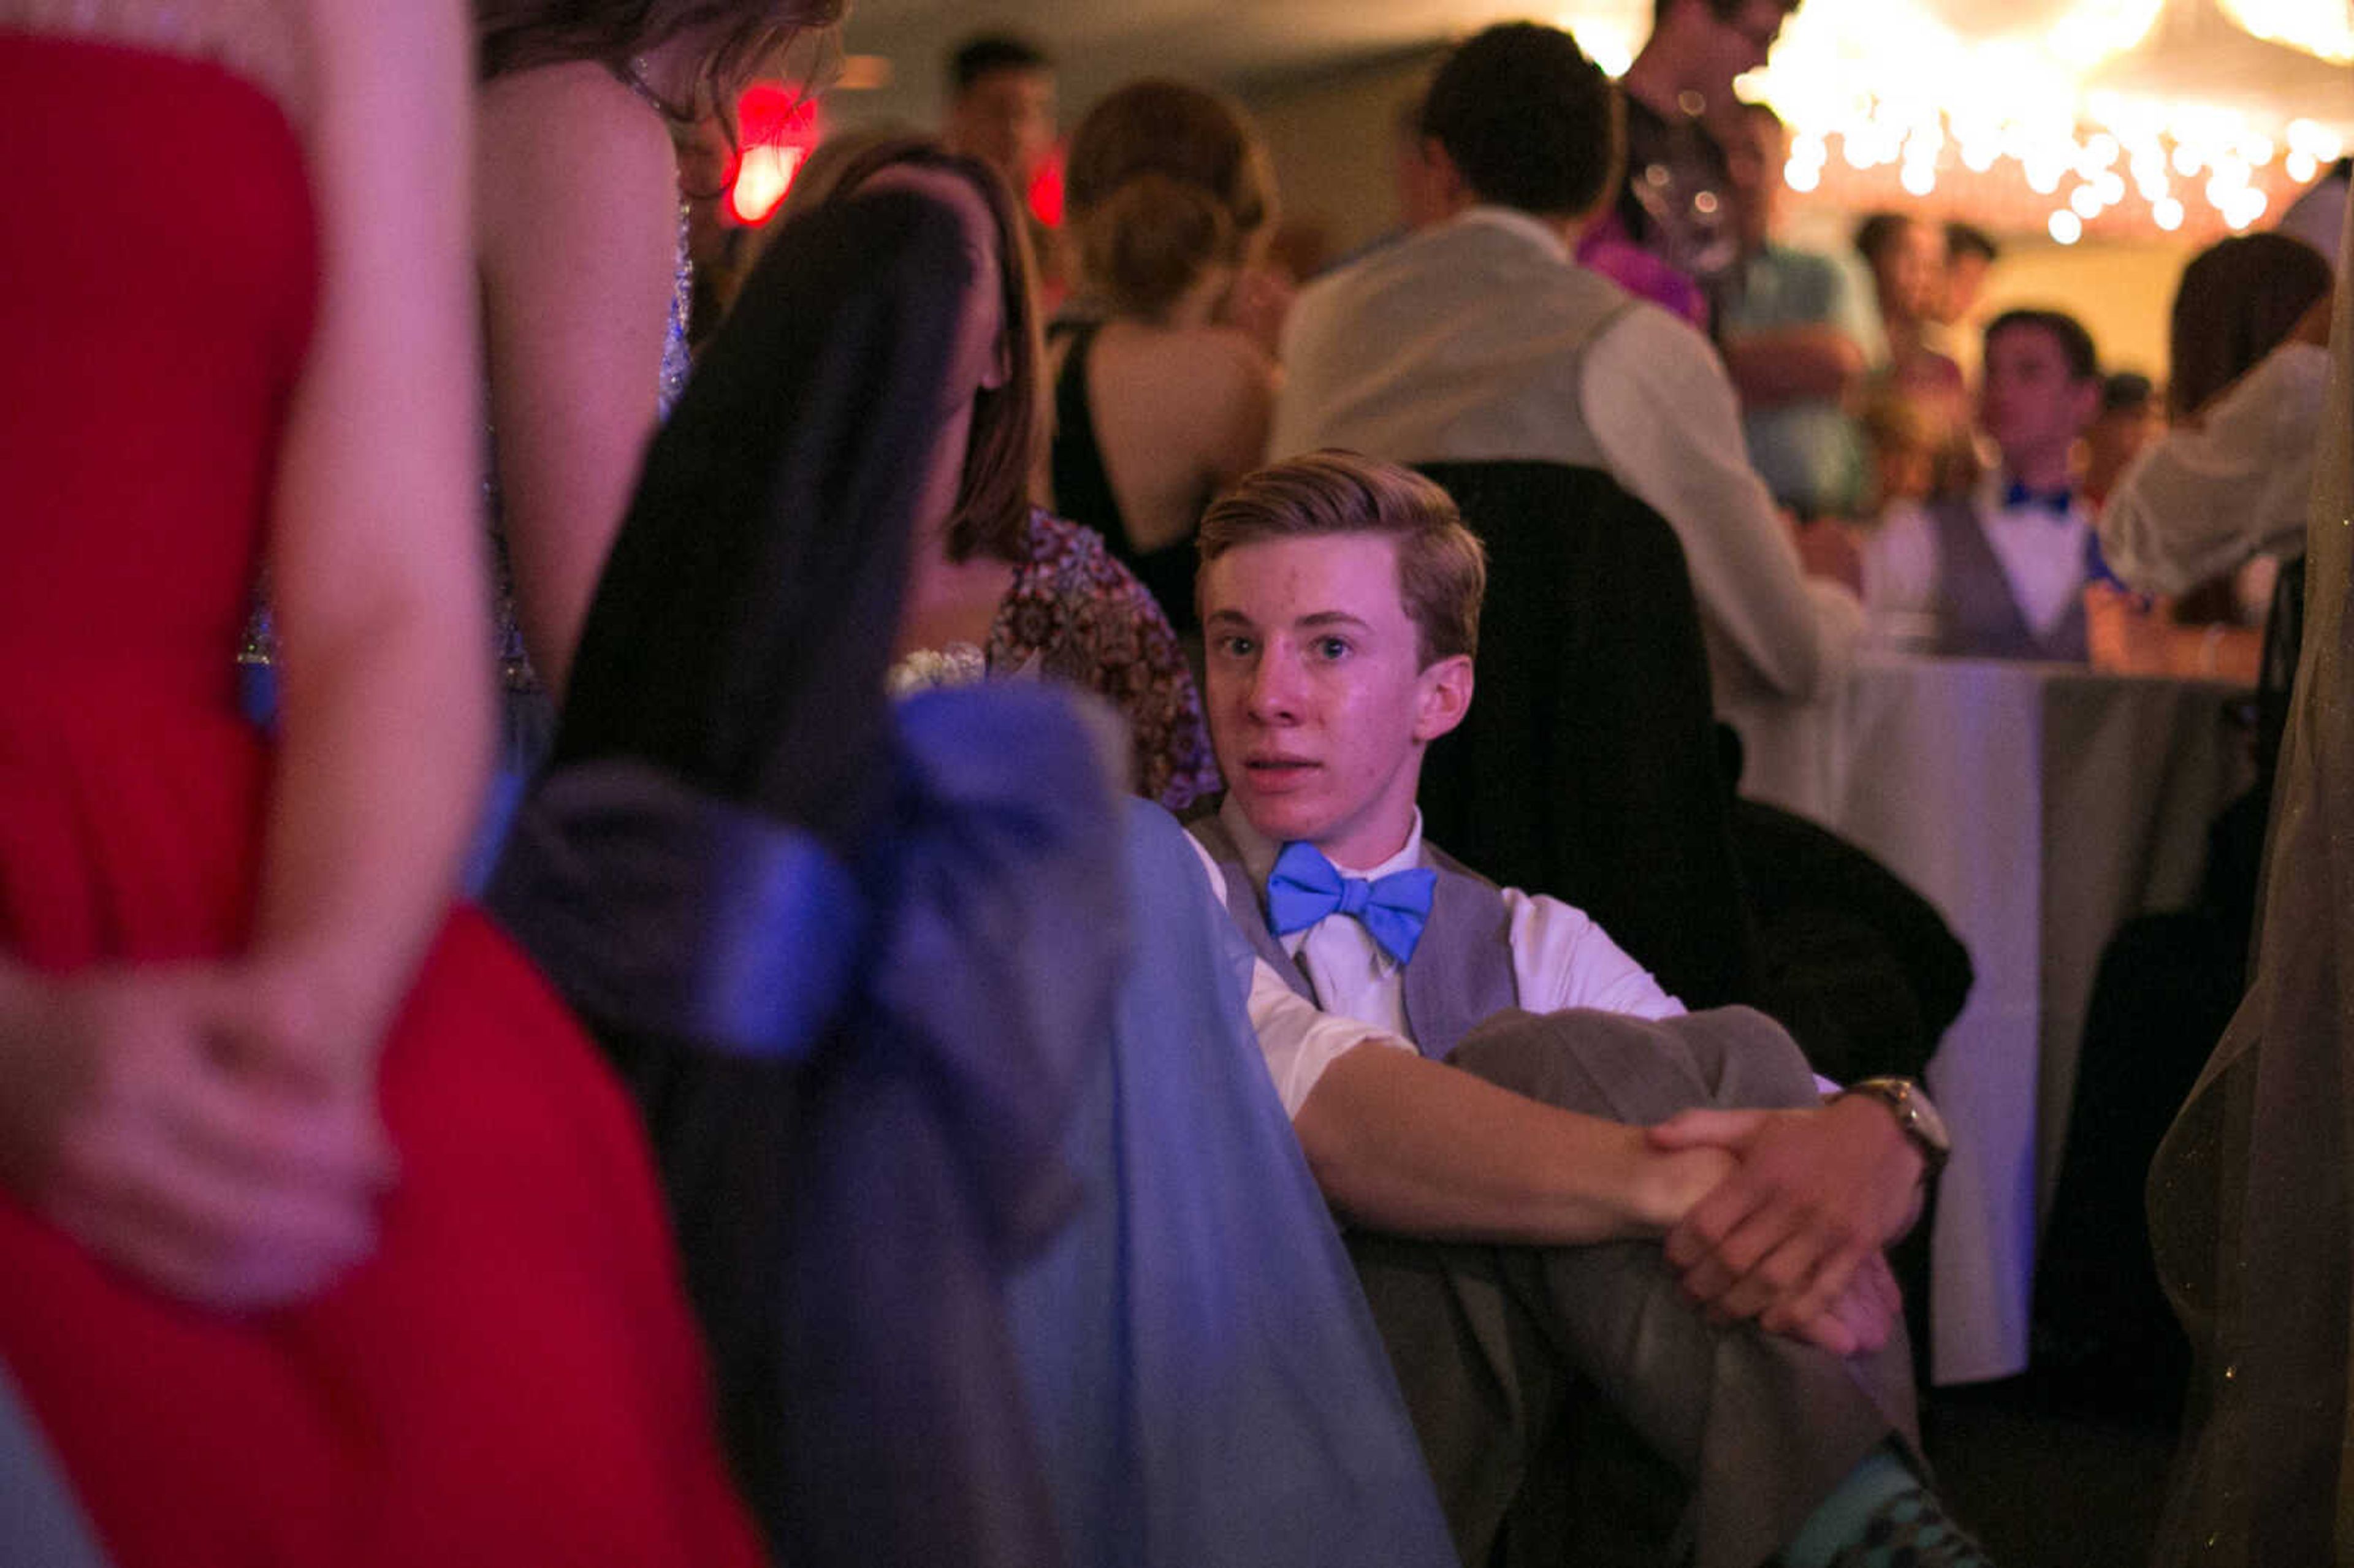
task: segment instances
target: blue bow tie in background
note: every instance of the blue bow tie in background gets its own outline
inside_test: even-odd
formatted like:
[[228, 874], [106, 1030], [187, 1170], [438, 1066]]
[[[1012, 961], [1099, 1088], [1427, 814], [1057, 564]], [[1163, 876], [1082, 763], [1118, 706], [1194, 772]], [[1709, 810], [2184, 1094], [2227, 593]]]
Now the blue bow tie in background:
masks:
[[1302, 930], [1336, 913], [1359, 919], [1383, 951], [1401, 965], [1409, 961], [1424, 929], [1434, 895], [1437, 874], [1426, 868], [1412, 868], [1371, 880], [1344, 876], [1322, 853], [1303, 841], [1284, 846], [1267, 880], [1267, 901], [1271, 924], [1278, 936]]
[[2070, 515], [2073, 500], [2073, 491], [2067, 487], [2048, 491], [2032, 490], [2021, 482], [2013, 480], [2004, 491], [2003, 504], [2007, 510], [2035, 507], [2048, 511], [2056, 517], [2065, 519]]

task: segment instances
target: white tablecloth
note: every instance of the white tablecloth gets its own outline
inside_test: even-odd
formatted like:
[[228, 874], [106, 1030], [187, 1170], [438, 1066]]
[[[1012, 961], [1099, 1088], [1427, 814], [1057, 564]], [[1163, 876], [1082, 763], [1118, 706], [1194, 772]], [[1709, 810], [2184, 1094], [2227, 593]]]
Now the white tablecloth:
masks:
[[2188, 903], [2202, 869], [2207, 824], [2246, 779], [2244, 740], [2231, 710], [2246, 694], [2223, 684], [2098, 674], [2078, 667], [1884, 656], [1868, 658], [1833, 698], [1804, 709], [1759, 707], [1729, 714], [1749, 746], [1742, 792], [1819, 821], [1872, 853], [1932, 901], [1970, 950], [1976, 979], [1967, 1005], [1927, 1070], [1930, 1090], [1956, 1135], [1932, 1239], [1932, 1372], [1941, 1384], [2005, 1377], [2026, 1368], [2036, 1234], [2067, 1123], [2084, 1016], [2101, 949], [2125, 918]]

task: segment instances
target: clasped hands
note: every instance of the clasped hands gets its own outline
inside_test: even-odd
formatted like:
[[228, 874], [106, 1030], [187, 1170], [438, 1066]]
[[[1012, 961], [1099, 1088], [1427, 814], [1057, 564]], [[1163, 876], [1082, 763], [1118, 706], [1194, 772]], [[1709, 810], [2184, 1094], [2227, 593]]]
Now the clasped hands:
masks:
[[1690, 1298], [1718, 1322], [1755, 1319], [1765, 1330], [1800, 1339], [1842, 1356], [1872, 1351], [1886, 1343], [1903, 1303], [1882, 1250], [1907, 1228], [1918, 1213], [1923, 1158], [1883, 1106], [1867, 1097], [1846, 1097], [1805, 1110], [1691, 1110], [1648, 1130], [1651, 1146], [1663, 1152], [1712, 1149], [1732, 1157], [1732, 1170], [1685, 1212], [1665, 1238], [1666, 1255]]
[[0, 1015], [0, 1181], [93, 1252], [153, 1286], [198, 1305], [231, 1311], [268, 1307], [313, 1293], [369, 1255], [376, 1241], [376, 1204], [395, 1176], [394, 1152], [376, 1109], [375, 1032], [337, 1024], [300, 974], [257, 964], [189, 964], [99, 969], [59, 979], [8, 974]]

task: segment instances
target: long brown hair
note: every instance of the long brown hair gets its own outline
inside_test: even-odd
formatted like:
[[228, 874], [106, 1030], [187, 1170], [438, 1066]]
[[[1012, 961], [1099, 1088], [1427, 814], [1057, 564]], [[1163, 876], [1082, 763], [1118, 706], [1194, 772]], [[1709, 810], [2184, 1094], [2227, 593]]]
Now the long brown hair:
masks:
[[2168, 404], [2169, 416], [2179, 418], [2192, 413], [2284, 341], [2305, 312], [2332, 288], [2332, 269], [2322, 256], [2304, 242], [2274, 232], [2227, 238], [2197, 255], [2185, 269], [2171, 311]]
[[1081, 270], [1090, 287], [1122, 314], [1158, 320], [1212, 265], [1239, 265], [1252, 238], [1274, 217], [1273, 181], [1266, 153], [1244, 112], [1217, 95], [1180, 81], [1145, 79], [1120, 88], [1091, 108], [1071, 134], [1066, 174], [1068, 220], [1078, 239]]
[[949, 558], [960, 562], [983, 556], [1007, 560], [1021, 560], [1032, 503], [1032, 482], [1042, 459], [1047, 424], [1036, 268], [1022, 210], [1003, 176], [983, 160], [949, 152], [935, 138], [903, 132], [828, 142], [801, 171], [779, 221], [854, 193], [862, 184], [885, 169], [902, 164], [943, 170], [960, 176], [979, 192], [992, 218], [1000, 260], [1000, 295], [1008, 376], [1002, 387], [981, 388], [976, 399], [958, 501], [946, 535]]
[[690, 76], [692, 101], [682, 104], [658, 100], [672, 119], [686, 123], [709, 111], [727, 117], [734, 99], [760, 65], [807, 29], [828, 26], [841, 19], [845, 0], [473, 0], [478, 79], [485, 81], [535, 67], [584, 60], [599, 62], [647, 92], [632, 63], [640, 56], [689, 32], [708, 30], [711, 38]]

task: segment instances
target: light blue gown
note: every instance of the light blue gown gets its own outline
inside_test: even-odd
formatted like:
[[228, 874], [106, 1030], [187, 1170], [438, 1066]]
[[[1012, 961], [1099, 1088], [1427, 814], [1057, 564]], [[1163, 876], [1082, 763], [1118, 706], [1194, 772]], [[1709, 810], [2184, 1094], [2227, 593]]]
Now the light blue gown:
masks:
[[1157, 806], [1129, 801], [1125, 848], [1130, 927], [1137, 942], [1119, 988], [1110, 1048], [1100, 1054], [1069, 1128], [1066, 1161], [1087, 1186], [1080, 1214], [1011, 1284], [1008, 1308], [1070, 1562], [1110, 1568], [1375, 1564], [1416, 1568], [1456, 1563], [1445, 1521], [1357, 1280], [1257, 1052], [1245, 1008], [1253, 955], [1210, 892], [1189, 839]]

